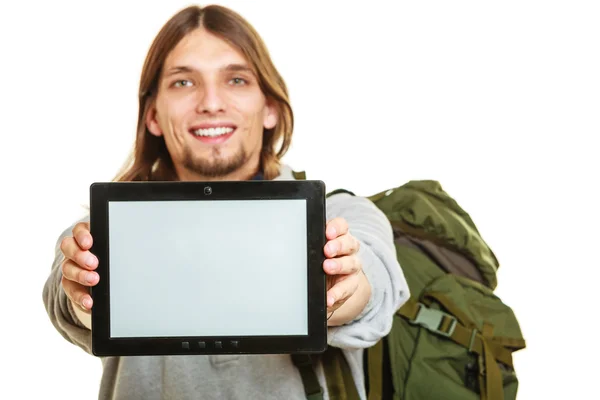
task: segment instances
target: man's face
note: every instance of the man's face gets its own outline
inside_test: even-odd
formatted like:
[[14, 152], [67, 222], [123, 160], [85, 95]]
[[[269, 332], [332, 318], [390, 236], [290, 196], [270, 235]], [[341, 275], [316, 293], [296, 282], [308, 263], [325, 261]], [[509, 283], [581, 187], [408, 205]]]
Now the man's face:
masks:
[[268, 104], [245, 57], [226, 42], [201, 28], [189, 34], [176, 46], [166, 59], [160, 81], [154, 108], [148, 113], [146, 124], [150, 132], [157, 136], [163, 136], [180, 180], [225, 179], [246, 179], [258, 168], [263, 138], [263, 128], [271, 129], [276, 125], [277, 115], [274, 107]]

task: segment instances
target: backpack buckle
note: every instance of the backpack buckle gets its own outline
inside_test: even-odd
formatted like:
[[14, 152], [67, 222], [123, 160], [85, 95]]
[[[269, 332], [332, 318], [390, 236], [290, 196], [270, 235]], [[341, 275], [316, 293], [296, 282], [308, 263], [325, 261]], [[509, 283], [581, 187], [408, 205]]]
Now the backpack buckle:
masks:
[[440, 310], [429, 308], [422, 303], [418, 303], [419, 309], [414, 320], [410, 321], [411, 323], [422, 326], [433, 332], [446, 337], [451, 337], [454, 332], [457, 323], [457, 319], [453, 316]]

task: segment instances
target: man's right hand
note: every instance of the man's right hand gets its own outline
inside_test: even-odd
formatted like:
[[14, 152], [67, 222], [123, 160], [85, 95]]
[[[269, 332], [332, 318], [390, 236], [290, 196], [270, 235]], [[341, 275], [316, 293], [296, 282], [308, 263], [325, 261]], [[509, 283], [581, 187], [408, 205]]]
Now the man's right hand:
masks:
[[72, 231], [72, 236], [65, 238], [61, 243], [60, 249], [66, 258], [61, 265], [62, 271], [62, 286], [68, 298], [83, 311], [89, 314], [93, 304], [93, 302], [89, 292], [89, 288], [96, 285], [99, 281], [99, 274], [93, 271], [98, 267], [98, 259], [88, 250], [91, 248], [93, 240], [90, 231], [89, 223], [82, 222], [75, 225]]

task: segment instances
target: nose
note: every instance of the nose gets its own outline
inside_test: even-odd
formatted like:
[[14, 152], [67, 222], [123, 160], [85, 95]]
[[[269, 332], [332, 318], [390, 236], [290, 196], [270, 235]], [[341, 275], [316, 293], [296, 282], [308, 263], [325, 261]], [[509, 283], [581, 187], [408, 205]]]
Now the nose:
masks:
[[223, 98], [223, 94], [218, 86], [214, 84], [204, 84], [198, 92], [198, 97], [199, 97], [197, 109], [198, 113], [214, 114], [219, 112], [224, 111], [225, 104]]

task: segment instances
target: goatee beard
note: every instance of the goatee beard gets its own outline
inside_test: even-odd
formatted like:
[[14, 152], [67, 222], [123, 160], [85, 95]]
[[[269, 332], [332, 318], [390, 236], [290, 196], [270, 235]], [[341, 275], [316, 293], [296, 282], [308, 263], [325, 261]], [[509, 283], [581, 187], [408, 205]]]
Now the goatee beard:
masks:
[[200, 158], [196, 157], [187, 149], [184, 159], [183, 165], [185, 169], [196, 174], [209, 178], [218, 178], [229, 175], [241, 168], [247, 162], [247, 154], [244, 148], [240, 148], [234, 155], [228, 158], [224, 158], [221, 153], [219, 148], [213, 148], [211, 156], [207, 158]]

